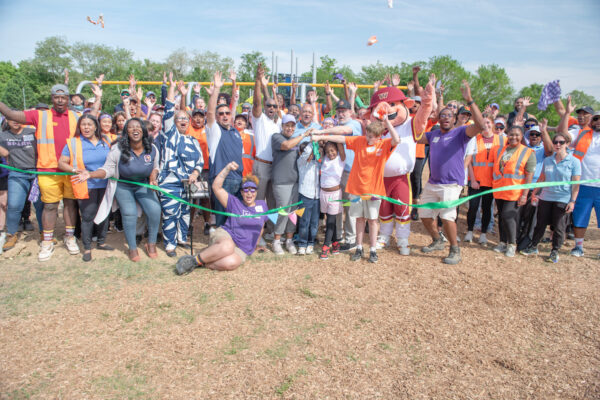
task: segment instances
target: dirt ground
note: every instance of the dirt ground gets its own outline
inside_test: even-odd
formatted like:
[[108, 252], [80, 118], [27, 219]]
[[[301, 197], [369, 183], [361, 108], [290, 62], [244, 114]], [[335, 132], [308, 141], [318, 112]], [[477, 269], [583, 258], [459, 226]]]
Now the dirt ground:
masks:
[[[566, 241], [557, 264], [546, 263], [541, 256], [507, 258], [477, 244], [461, 244], [463, 263], [454, 267], [440, 263], [447, 251], [426, 255], [418, 250], [429, 241], [420, 222], [413, 223], [412, 255], [400, 257], [395, 248], [380, 251], [380, 263], [350, 262], [347, 253], [322, 262], [315, 256], [276, 256], [270, 253], [253, 256], [242, 268], [226, 274], [200, 269], [180, 278], [173, 273], [174, 262], [161, 250], [157, 261], [142, 255], [142, 262], [135, 264], [127, 261], [123, 234], [109, 234], [109, 243], [118, 249], [110, 253], [94, 251], [94, 262], [84, 263], [79, 256], [69, 256], [61, 243], [49, 263], [37, 263], [37, 234], [30, 235], [0, 258], [0, 399], [176, 399], [269, 398], [317, 399], [600, 399], [600, 231], [595, 226], [588, 231], [585, 257], [578, 259], [567, 254], [574, 242]], [[198, 218], [195, 241], [206, 243]], [[464, 233], [464, 213], [460, 218], [460, 231]], [[542, 255], [549, 253], [548, 245], [542, 246]], [[492, 247], [498, 236], [491, 235]]]

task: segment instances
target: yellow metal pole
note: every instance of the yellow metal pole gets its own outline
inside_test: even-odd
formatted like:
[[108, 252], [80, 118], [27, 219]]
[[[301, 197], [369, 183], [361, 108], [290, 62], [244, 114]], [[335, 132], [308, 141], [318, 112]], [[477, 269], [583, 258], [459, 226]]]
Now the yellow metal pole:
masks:
[[[154, 85], [158, 86], [162, 85], [163, 81], [136, 81], [137, 85], [144, 86], [150, 86]], [[103, 85], [129, 85], [129, 81], [103, 81]], [[237, 86], [253, 86], [256, 84], [253, 82], [236, 82]], [[363, 88], [370, 89], [374, 87], [372, 84], [358, 84], [356, 88]], [[314, 84], [308, 83], [306, 84], [312, 87], [324, 87], [326, 84], [318, 83]], [[331, 83], [329, 87], [336, 88], [342, 88], [345, 86], [342, 84], [337, 84]], [[292, 86], [292, 83], [278, 83], [278, 87], [288, 87]], [[210, 86], [211, 82], [196, 82], [203, 86]], [[230, 86], [233, 84], [230, 82], [225, 82], [223, 86]], [[405, 86], [398, 86], [398, 88], [404, 90], [408, 88]], [[273, 86], [273, 82], [269, 82], [269, 86]], [[90, 81], [94, 83], [97, 83], [97, 81]], [[186, 85], [190, 82], [184, 82]]]

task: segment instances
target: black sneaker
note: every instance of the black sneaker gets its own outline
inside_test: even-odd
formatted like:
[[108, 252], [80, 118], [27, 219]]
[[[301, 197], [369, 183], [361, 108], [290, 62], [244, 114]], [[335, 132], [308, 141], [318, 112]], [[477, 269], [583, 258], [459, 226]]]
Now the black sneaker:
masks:
[[546, 261], [554, 263], [557, 263], [559, 260], [559, 255], [557, 250], [552, 250], [549, 256], [546, 260]]
[[23, 227], [25, 231], [33, 231], [34, 229], [33, 225], [30, 220], [27, 220], [23, 221]]
[[352, 261], [359, 261], [362, 259], [363, 255], [363, 249], [361, 248], [356, 248], [356, 250], [354, 254], [352, 255], [351, 260]]
[[204, 227], [203, 233], [205, 236], [209, 236], [210, 232], [210, 226], [211, 228], [210, 224], [206, 223], [205, 222]]
[[188, 273], [198, 266], [198, 264], [195, 256], [187, 255], [185, 255], [178, 260], [176, 266], [176, 273], [179, 275], [187, 274]]
[[356, 249], [357, 246], [356, 243], [345, 243], [340, 246], [340, 251], [346, 252], [349, 251]]
[[368, 262], [373, 263], [377, 263], [378, 259], [378, 257], [376, 251], [370, 251], [370, 256], [369, 254]]
[[418, 221], [419, 219], [419, 215], [418, 210], [417, 208], [413, 208], [411, 212], [411, 219], [414, 221]]

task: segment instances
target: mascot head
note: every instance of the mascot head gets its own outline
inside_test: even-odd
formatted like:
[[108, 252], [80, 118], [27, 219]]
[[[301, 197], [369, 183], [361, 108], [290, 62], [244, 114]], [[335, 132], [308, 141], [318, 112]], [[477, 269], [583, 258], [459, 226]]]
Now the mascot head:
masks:
[[388, 118], [394, 127], [403, 124], [409, 116], [409, 110], [407, 109], [414, 105], [414, 101], [407, 98], [401, 90], [393, 86], [383, 88], [374, 93], [371, 99], [368, 111], [370, 114], [368, 118], [372, 121], [381, 120], [384, 114], [387, 114]]

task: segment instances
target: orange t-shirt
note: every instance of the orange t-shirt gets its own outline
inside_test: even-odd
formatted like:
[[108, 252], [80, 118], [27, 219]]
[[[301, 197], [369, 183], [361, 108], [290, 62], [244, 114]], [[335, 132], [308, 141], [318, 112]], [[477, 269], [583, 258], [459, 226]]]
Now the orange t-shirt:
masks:
[[[416, 158], [425, 158], [425, 144], [417, 143], [416, 148]], [[437, 123], [436, 121], [432, 119], [428, 119], [426, 127], [425, 132], [429, 132], [433, 126]]]
[[190, 124], [187, 129], [186, 134], [192, 136], [198, 140], [200, 145], [203, 157], [204, 164], [203, 169], [208, 171], [209, 167], [209, 155], [206, 135], [205, 128], [196, 129]]
[[367, 143], [367, 138], [364, 136], [350, 136], [345, 138], [347, 148], [355, 152], [354, 159], [346, 187], [346, 192], [353, 195], [374, 194], [385, 196], [386, 192], [383, 180], [384, 168], [386, 163], [395, 147], [391, 145], [391, 138], [384, 139], [380, 140], [370, 147]]

